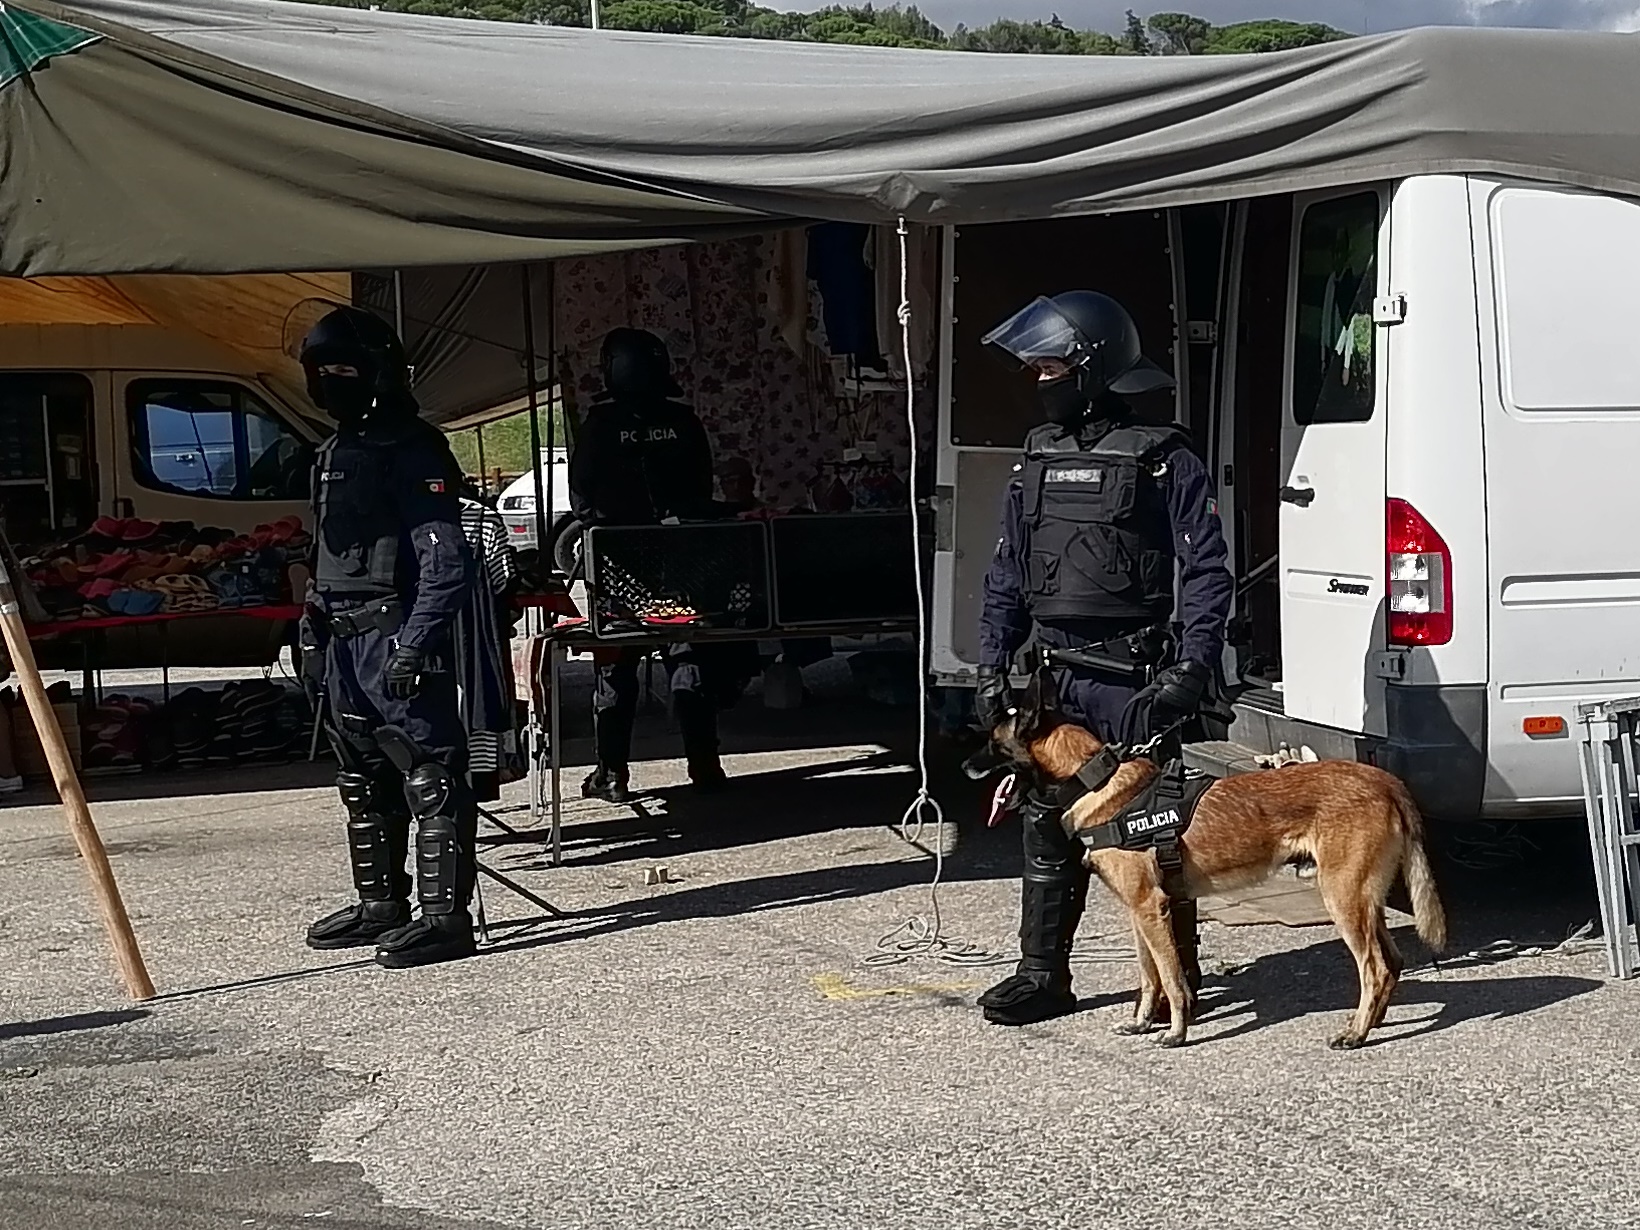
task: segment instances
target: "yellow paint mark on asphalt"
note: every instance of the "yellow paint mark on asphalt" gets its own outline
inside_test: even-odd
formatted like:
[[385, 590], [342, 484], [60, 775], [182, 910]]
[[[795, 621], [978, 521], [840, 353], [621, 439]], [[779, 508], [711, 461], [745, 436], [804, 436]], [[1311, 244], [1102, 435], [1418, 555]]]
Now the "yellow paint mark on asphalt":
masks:
[[932, 984], [908, 984], [883, 987], [858, 987], [851, 985], [847, 978], [838, 973], [823, 973], [813, 976], [812, 983], [825, 999], [844, 1001], [899, 996], [935, 995], [965, 992], [978, 989], [985, 984], [975, 982]]

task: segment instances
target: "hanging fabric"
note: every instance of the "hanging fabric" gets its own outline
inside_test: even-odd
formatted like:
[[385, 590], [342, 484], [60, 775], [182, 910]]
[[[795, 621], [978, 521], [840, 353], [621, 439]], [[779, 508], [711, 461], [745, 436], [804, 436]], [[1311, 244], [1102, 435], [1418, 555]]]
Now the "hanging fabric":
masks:
[[867, 256], [873, 250], [872, 228], [864, 224], [826, 222], [809, 230], [808, 275], [817, 284], [822, 298], [824, 325], [830, 352], [835, 355], [850, 355], [862, 361], [882, 359], [878, 338], [876, 278]]
[[454, 631], [455, 661], [461, 717], [468, 734], [470, 777], [480, 803], [498, 798], [502, 781], [515, 779], [523, 771], [517, 734], [511, 659], [508, 650], [512, 623], [505, 610], [518, 574], [517, 560], [501, 517], [479, 501], [461, 497], [462, 530], [474, 557], [476, 573], [465, 609], [457, 619]]

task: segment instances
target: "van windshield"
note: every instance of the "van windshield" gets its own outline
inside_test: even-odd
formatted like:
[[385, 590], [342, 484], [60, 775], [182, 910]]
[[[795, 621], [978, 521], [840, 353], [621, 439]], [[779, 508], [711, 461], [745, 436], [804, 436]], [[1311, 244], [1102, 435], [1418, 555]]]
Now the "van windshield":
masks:
[[134, 474], [142, 485], [161, 491], [234, 500], [305, 500], [309, 497], [313, 449], [248, 390], [233, 384], [184, 379], [162, 380], [135, 380], [127, 391]]

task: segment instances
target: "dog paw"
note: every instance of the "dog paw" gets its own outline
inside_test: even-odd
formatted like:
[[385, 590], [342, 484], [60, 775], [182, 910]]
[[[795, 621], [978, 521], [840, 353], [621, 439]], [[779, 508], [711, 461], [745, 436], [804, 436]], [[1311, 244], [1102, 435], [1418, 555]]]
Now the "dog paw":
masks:
[[1137, 1036], [1151, 1033], [1155, 1027], [1154, 1023], [1139, 1021], [1128, 1021], [1114, 1026], [1112, 1032], [1119, 1036]]
[[1182, 1034], [1174, 1034], [1170, 1032], [1163, 1035], [1156, 1040], [1156, 1046], [1169, 1049], [1181, 1047], [1186, 1043], [1186, 1036]]
[[1364, 1045], [1365, 1039], [1348, 1030], [1331, 1039], [1328, 1044], [1329, 1049], [1336, 1050], [1349, 1050], [1358, 1049]]

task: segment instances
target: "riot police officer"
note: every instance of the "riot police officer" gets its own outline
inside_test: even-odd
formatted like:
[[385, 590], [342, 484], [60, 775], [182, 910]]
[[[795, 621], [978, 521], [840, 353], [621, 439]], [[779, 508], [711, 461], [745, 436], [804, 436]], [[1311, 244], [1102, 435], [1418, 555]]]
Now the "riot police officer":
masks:
[[[328, 729], [339, 763], [337, 782], [347, 814], [348, 847], [358, 902], [313, 922], [306, 943], [319, 950], [375, 945], [377, 963], [394, 969], [465, 957], [475, 949], [469, 905], [475, 878], [476, 804], [466, 779], [466, 738], [459, 716], [449, 628], [466, 601], [472, 567], [457, 505], [460, 471], [442, 434], [419, 418], [401, 342], [390, 326], [369, 311], [341, 306], [324, 317], [304, 339], [300, 356], [312, 400], [336, 419], [337, 433], [319, 448], [314, 487], [315, 545], [312, 580], [302, 627], [303, 661], [311, 692], [328, 696]], [[415, 819], [415, 888], [421, 915], [412, 919], [406, 862], [411, 819]], [[384, 727], [398, 728], [406, 742], [378, 738]]]
[[[714, 518], [712, 454], [709, 439], [693, 409], [675, 399], [681, 395], [664, 341], [649, 331], [620, 327], [607, 334], [601, 350], [601, 373], [606, 392], [591, 405], [570, 465], [569, 482], [574, 516], [585, 526], [657, 524], [668, 519], [697, 520]], [[755, 672], [755, 645], [721, 644], [675, 645], [663, 653], [691, 780], [697, 787], [714, 788], [726, 781], [719, 757], [716, 713], [735, 699]], [[638, 694], [637, 670], [642, 650], [618, 650], [597, 664], [593, 704], [597, 766], [582, 785], [583, 795], [622, 803], [630, 797], [628, 761]]]
[[[1041, 646], [1092, 650], [1110, 669], [1062, 668], [1057, 673], [1060, 708], [1106, 741], [1138, 742], [1160, 733], [1199, 709], [1219, 658], [1234, 590], [1212, 480], [1181, 429], [1140, 424], [1122, 397], [1173, 387], [1173, 379], [1142, 355], [1137, 328], [1125, 308], [1103, 293], [1074, 291], [1035, 300], [983, 339], [1036, 375], [1036, 394], [1046, 422], [1027, 433], [1024, 459], [1007, 487], [999, 543], [984, 582], [976, 714], [987, 728], [1002, 720], [1008, 705], [1008, 673], [1015, 654], [1032, 638]], [[1075, 1010], [1068, 959], [1089, 886], [1081, 848], [1064, 835], [1059, 813], [1027, 808], [1023, 826], [1025, 864], [1022, 887], [1021, 958], [1016, 971], [978, 1000], [989, 1022], [1008, 1025], [1030, 1024]], [[1174, 907], [1174, 931], [1192, 981], [1197, 983], [1194, 904]], [[1182, 583], [1177, 609], [1183, 635], [1172, 645], [1176, 562]]]

